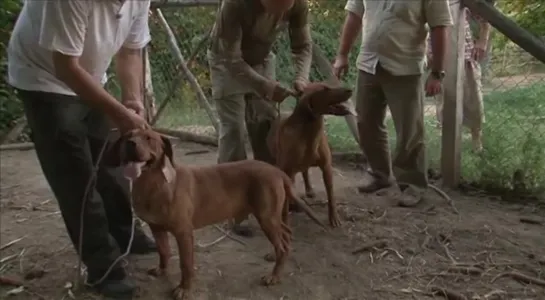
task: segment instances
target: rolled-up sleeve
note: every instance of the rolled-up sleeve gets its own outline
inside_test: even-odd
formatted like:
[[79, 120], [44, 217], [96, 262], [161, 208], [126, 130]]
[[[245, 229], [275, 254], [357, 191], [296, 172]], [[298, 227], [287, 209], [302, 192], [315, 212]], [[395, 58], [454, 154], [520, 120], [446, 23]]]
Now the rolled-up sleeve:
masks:
[[49, 50], [71, 56], [80, 56], [83, 51], [91, 7], [93, 2], [88, 0], [48, 0], [44, 5], [44, 9], [39, 38], [39, 45]]
[[294, 60], [295, 74], [296, 79], [308, 80], [312, 63], [312, 43], [310, 27], [308, 23], [308, 4], [306, 0], [298, 2], [289, 21], [289, 32], [290, 42]]
[[224, 0], [219, 12], [215, 30], [216, 30], [212, 48], [211, 49], [218, 58], [217, 62], [223, 65], [231, 75], [237, 78], [240, 82], [244, 82], [263, 98], [268, 99], [270, 87], [275, 84], [257, 72], [243, 60], [241, 48], [242, 34], [242, 29], [240, 21], [244, 12], [235, 0]]
[[151, 39], [148, 21], [149, 19], [149, 15], [150, 1], [147, 1], [147, 5], [143, 6], [142, 10], [136, 18], [133, 23], [130, 30], [129, 34], [124, 42], [123, 47], [131, 49], [141, 49], [149, 43]]
[[441, 26], [449, 26], [453, 25], [453, 20], [449, 8], [449, 4], [448, 0], [425, 0], [425, 14], [426, 20], [430, 28]]
[[353, 13], [362, 17], [363, 17], [364, 11], [365, 11], [364, 6], [363, 0], [348, 0], [345, 6], [345, 10]]

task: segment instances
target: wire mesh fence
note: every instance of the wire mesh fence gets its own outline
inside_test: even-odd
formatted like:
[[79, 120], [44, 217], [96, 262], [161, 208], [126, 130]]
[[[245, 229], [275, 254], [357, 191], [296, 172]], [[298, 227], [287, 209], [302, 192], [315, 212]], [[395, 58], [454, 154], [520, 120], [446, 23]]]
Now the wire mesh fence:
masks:
[[[483, 151], [477, 152], [473, 149], [468, 128], [463, 129], [462, 173], [465, 180], [483, 185], [504, 188], [513, 188], [513, 177], [517, 177], [528, 190], [545, 190], [545, 104], [542, 98], [545, 93], [545, 67], [519, 47], [505, 39], [500, 33], [493, 30], [492, 46], [482, 65], [482, 76], [485, 122], [482, 129]], [[203, 135], [215, 136], [215, 132], [205, 111], [199, 107], [196, 94], [180, 74], [179, 62], [168, 45], [168, 36], [156, 17], [152, 15], [150, 21], [153, 40], [149, 48], [154, 91], [157, 107], [167, 98], [173, 97], [157, 125], [171, 129], [184, 130]], [[163, 14], [174, 32], [183, 56], [187, 59], [209, 32], [214, 22], [216, 11], [215, 7], [193, 7], [181, 9], [162, 9]], [[342, 7], [335, 9], [311, 6], [312, 20], [326, 20], [312, 23], [313, 39], [328, 58], [333, 59], [337, 48], [344, 15]], [[436, 101], [430, 98], [425, 101], [425, 115], [429, 160], [431, 169], [438, 169], [441, 152], [441, 130], [436, 117]], [[358, 147], [343, 118], [329, 116], [326, 120], [327, 131], [332, 148], [337, 151], [357, 151]], [[294, 77], [288, 38], [284, 33], [275, 45], [277, 79], [289, 87]], [[196, 56], [189, 66], [212, 105], [211, 89], [206, 51], [207, 44]], [[357, 71], [353, 67], [343, 81], [346, 86], [354, 86]], [[387, 117], [387, 123], [390, 130], [391, 145], [395, 144], [392, 118]], [[313, 66], [311, 80], [323, 80], [324, 76]], [[282, 104], [282, 109], [288, 111], [294, 104], [294, 99], [289, 99]], [[359, 44], [355, 45], [351, 59], [355, 61]]]

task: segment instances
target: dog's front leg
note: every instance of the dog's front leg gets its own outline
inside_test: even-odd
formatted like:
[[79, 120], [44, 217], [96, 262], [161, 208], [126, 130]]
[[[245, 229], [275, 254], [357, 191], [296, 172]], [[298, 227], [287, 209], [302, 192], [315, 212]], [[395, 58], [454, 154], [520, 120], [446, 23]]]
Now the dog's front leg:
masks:
[[315, 197], [315, 193], [311, 184], [309, 176], [309, 171], [308, 169], [304, 171], [302, 171], [302, 175], [304, 182], [305, 192], [305, 196], [310, 199], [316, 198]]
[[328, 204], [329, 222], [332, 227], [337, 227], [341, 225], [338, 214], [336, 205], [336, 201], [333, 192], [333, 169], [331, 163], [324, 163], [320, 166], [322, 173], [324, 184], [326, 191], [328, 200]]
[[178, 246], [178, 251], [180, 263], [181, 275], [181, 279], [180, 284], [176, 288], [173, 295], [175, 300], [191, 300], [191, 293], [192, 283], [194, 276], [194, 240], [192, 228], [188, 229], [184, 229], [184, 231], [176, 232], [175, 236]]
[[163, 228], [157, 225], [149, 224], [149, 226], [152, 232], [154, 239], [156, 243], [159, 256], [159, 265], [155, 268], [149, 270], [148, 274], [155, 276], [161, 276], [166, 274], [166, 270], [171, 253], [168, 237], [168, 232]]

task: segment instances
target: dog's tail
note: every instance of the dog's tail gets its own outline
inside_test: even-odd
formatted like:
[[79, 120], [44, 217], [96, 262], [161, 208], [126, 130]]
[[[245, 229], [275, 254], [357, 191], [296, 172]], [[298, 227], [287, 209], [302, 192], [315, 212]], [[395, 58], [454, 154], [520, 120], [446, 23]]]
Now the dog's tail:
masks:
[[[302, 208], [305, 213], [317, 224], [322, 228], [326, 229], [325, 224], [318, 218], [316, 214], [312, 209], [306, 202], [296, 195], [292, 182], [288, 176], [284, 172], [283, 176], [284, 188], [286, 193], [286, 197], [288, 201], [293, 201]], [[286, 210], [290, 202], [285, 202], [285, 208]]]

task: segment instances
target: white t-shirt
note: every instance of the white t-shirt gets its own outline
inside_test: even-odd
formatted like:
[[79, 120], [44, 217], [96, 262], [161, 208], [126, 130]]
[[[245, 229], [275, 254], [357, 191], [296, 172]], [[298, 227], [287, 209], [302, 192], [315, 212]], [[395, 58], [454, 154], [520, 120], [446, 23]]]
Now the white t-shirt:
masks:
[[99, 82], [105, 83], [106, 72], [115, 54], [123, 47], [134, 49], [143, 48], [150, 40], [148, 15], [151, 0], [26, 0], [11, 36], [8, 47], [8, 82], [14, 87], [25, 90], [49, 92], [70, 95], [76, 94], [56, 77], [52, 57], [53, 50], [71, 56], [79, 56], [80, 65]]

